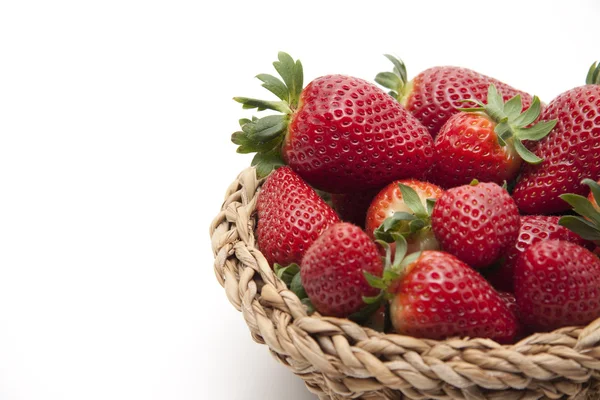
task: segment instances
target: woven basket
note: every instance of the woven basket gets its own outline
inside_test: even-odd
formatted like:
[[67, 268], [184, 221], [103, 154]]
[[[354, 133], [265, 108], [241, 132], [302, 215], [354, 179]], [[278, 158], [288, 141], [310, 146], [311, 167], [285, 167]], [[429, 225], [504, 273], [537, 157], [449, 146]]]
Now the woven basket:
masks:
[[428, 340], [392, 334], [384, 334], [361, 326], [346, 319], [323, 317], [316, 313], [309, 316], [297, 296], [279, 279], [256, 246], [255, 236], [257, 195], [262, 181], [257, 178], [254, 168], [247, 168], [228, 188], [222, 208], [210, 227], [215, 262], [214, 267], [217, 278], [231, 303], [242, 313], [255, 341], [268, 345], [273, 356], [304, 380], [308, 389], [322, 399], [509, 399], [600, 399], [600, 318], [586, 327], [566, 327], [550, 333], [535, 334], [513, 345], [501, 345], [489, 339], [454, 338], [443, 341]]

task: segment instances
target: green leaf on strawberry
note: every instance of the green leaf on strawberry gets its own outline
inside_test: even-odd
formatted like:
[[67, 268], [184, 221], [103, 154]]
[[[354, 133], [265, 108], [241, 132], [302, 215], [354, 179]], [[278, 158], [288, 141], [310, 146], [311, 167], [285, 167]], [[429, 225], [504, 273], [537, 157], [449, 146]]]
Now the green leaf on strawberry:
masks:
[[460, 110], [466, 112], [482, 112], [488, 115], [496, 124], [495, 130], [498, 139], [498, 143], [502, 146], [506, 146], [510, 143], [513, 143], [515, 150], [524, 161], [530, 164], [540, 164], [543, 160], [531, 152], [522, 142], [523, 140], [534, 141], [540, 140], [548, 135], [552, 131], [558, 120], [542, 121], [532, 126], [529, 126], [540, 116], [541, 104], [540, 99], [536, 96], [534, 96], [531, 106], [522, 113], [522, 103], [520, 95], [516, 95], [505, 103], [496, 88], [494, 84], [490, 84], [488, 91], [487, 104], [473, 99], [460, 101], [464, 103], [468, 102], [475, 103], [476, 107], [461, 108]]
[[[580, 236], [584, 239], [594, 241], [596, 245], [600, 245], [600, 211], [597, 206], [600, 202], [600, 184], [590, 179], [584, 179], [581, 183], [590, 187], [590, 194], [589, 198], [584, 197], [576, 194], [564, 194], [559, 197], [573, 207], [573, 211], [580, 216], [575, 216], [571, 215], [562, 217], [559, 222], [559, 224], [566, 227]], [[596, 205], [591, 202], [594, 201]]]
[[586, 79], [586, 84], [590, 84], [600, 85], [600, 63], [594, 62], [591, 66], [588, 72]]

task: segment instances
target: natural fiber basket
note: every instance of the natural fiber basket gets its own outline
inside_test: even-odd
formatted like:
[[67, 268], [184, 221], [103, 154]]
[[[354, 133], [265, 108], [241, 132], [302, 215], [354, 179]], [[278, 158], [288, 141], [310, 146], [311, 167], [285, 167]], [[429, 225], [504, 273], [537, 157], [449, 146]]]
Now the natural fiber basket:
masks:
[[600, 399], [600, 318], [586, 327], [567, 327], [548, 333], [535, 334], [513, 345], [501, 345], [489, 339], [454, 338], [443, 341], [428, 340], [392, 334], [383, 334], [347, 320], [307, 314], [298, 297], [279, 279], [256, 246], [255, 236], [257, 195], [262, 181], [257, 178], [254, 168], [247, 168], [228, 188], [222, 208], [210, 227], [217, 279], [224, 288], [228, 299], [243, 315], [255, 341], [268, 345], [273, 356], [303, 379], [308, 389], [322, 399], [358, 398], [363, 399]]

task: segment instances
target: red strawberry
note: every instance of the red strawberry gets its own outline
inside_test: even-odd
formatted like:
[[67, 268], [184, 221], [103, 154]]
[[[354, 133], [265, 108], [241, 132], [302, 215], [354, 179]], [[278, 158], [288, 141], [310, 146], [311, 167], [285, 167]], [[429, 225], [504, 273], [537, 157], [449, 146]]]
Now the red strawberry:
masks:
[[288, 167], [282, 167], [271, 174], [266, 180], [259, 193], [257, 203], [258, 218], [257, 233], [257, 242], [261, 251], [271, 265], [278, 263], [284, 265], [300, 262], [305, 252], [314, 241], [330, 226], [339, 221], [338, 217], [335, 213], [317, 194], [313, 189]]
[[258, 152], [253, 162], [262, 174], [285, 162], [313, 187], [332, 193], [342, 193], [381, 187], [393, 180], [409, 177], [423, 176], [430, 167], [433, 155], [433, 141], [426, 128], [401, 105], [375, 85], [361, 79], [340, 75], [329, 75], [315, 79], [302, 90], [302, 68], [299, 61], [295, 62], [288, 54], [280, 53], [278, 62], [273, 63], [284, 82], [270, 75], [262, 74], [257, 77], [264, 82], [264, 87], [278, 96], [282, 101], [274, 102], [245, 98], [234, 98], [246, 108], [271, 109], [279, 111], [284, 115], [272, 115], [252, 121], [242, 120], [242, 131], [233, 134], [232, 141], [240, 146], [238, 152]]
[[398, 333], [424, 338], [441, 339], [451, 336], [465, 336], [490, 338], [502, 342], [511, 342], [517, 334], [518, 324], [515, 316], [499, 295], [483, 277], [464, 263], [450, 254], [438, 251], [426, 251], [413, 254], [413, 259], [406, 261], [407, 265], [400, 282], [396, 287], [397, 291], [391, 302], [390, 313], [392, 323]]
[[517, 95], [521, 95], [525, 110], [533, 101], [529, 94], [515, 89], [495, 79], [465, 68], [446, 66], [433, 67], [420, 73], [409, 82], [407, 78], [406, 68], [403, 62], [390, 55], [385, 55], [394, 65], [394, 72], [386, 72], [378, 74], [375, 80], [383, 86], [392, 90], [390, 94], [398, 99], [429, 131], [434, 138], [441, 128], [451, 116], [457, 113], [465, 105], [460, 101], [472, 99], [485, 102], [489, 87], [492, 83], [502, 94], [503, 100], [507, 101]]
[[333, 225], [322, 234], [310, 247], [302, 259], [300, 270], [301, 282], [309, 298], [316, 310], [322, 314], [338, 317], [346, 317], [361, 310], [366, 305], [363, 301], [363, 296], [375, 296], [379, 291], [369, 285], [364, 276], [365, 271], [375, 276], [381, 276], [383, 271], [383, 265], [376, 245], [360, 228], [349, 223], [338, 223]]
[[569, 193], [584, 195], [588, 190], [581, 182], [583, 178], [600, 179], [600, 65], [593, 64], [588, 75], [587, 85], [575, 88], [560, 95], [550, 103], [541, 116], [541, 120], [559, 119], [557, 125], [549, 135], [532, 147], [533, 154], [545, 160], [538, 166], [529, 165], [525, 167], [513, 191], [513, 198], [523, 213], [538, 214], [557, 213], [568, 209], [568, 204], [561, 200], [559, 195]]
[[331, 197], [333, 207], [343, 221], [352, 223], [364, 228], [367, 211], [371, 202], [379, 190], [376, 189], [372, 190], [340, 194], [332, 194]]
[[430, 175], [432, 180], [446, 188], [470, 183], [474, 179], [501, 184], [505, 181], [511, 181], [516, 177], [523, 160], [530, 163], [542, 162], [530, 152], [521, 141], [526, 140], [538, 140], [547, 135], [555, 125], [556, 121], [548, 121], [529, 126], [538, 118], [540, 110], [540, 100], [535, 96], [529, 109], [521, 114], [522, 105], [519, 95], [504, 103], [494, 85], [490, 85], [486, 105], [478, 101], [472, 100], [479, 107], [471, 108], [462, 108], [463, 112], [453, 115], [443, 126], [435, 139], [435, 166]]
[[600, 260], [585, 248], [569, 242], [557, 240], [544, 240], [530, 246], [519, 258], [515, 268], [515, 294], [523, 326], [532, 331], [547, 331], [566, 326], [578, 326], [587, 324], [600, 316]]
[[504, 256], [504, 259], [500, 266], [486, 273], [486, 277], [497, 290], [509, 292], [513, 292], [513, 287], [514, 267], [519, 255], [525, 251], [529, 246], [542, 240], [557, 239], [568, 241], [584, 246], [589, 246], [589, 243], [568, 229], [559, 225], [560, 216], [522, 216], [520, 219], [520, 228], [518, 238], [514, 245], [507, 250]]
[[461, 186], [447, 190], [436, 202], [432, 215], [432, 226], [436, 237], [444, 250], [454, 255], [474, 268], [479, 268], [487, 266], [499, 259], [515, 242], [518, 236], [520, 217], [516, 205], [506, 190], [494, 183], [478, 183]]
[[[439, 245], [432, 232], [429, 214], [427, 210], [427, 199], [438, 199], [444, 190], [433, 184], [412, 179], [392, 182], [380, 191], [373, 200], [367, 212], [366, 225], [366, 232], [371, 238], [376, 239], [375, 231], [388, 219], [390, 226], [381, 228], [387, 233], [394, 231], [405, 234], [408, 243], [408, 253], [417, 251], [438, 249]], [[411, 217], [424, 219], [425, 226], [415, 232], [410, 232], [409, 222], [405, 217]], [[410, 190], [408, 201], [403, 195], [403, 191]], [[393, 220], [394, 215], [398, 216], [404, 213], [403, 218]], [[377, 239], [386, 239], [381, 236]]]

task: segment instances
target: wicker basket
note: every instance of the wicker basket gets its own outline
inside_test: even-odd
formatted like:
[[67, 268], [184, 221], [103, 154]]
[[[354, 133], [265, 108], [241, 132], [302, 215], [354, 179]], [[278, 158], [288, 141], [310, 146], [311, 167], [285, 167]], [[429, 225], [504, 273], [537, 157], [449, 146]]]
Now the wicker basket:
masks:
[[256, 246], [255, 237], [257, 193], [262, 182], [257, 179], [254, 168], [247, 168], [228, 188], [222, 209], [210, 227], [217, 279], [224, 288], [228, 299], [243, 315], [255, 341], [268, 345], [273, 356], [303, 379], [308, 389], [322, 399], [358, 398], [363, 399], [600, 399], [600, 318], [586, 327], [567, 327], [548, 333], [532, 335], [514, 345], [506, 346], [487, 339], [456, 338], [443, 341], [427, 340], [392, 334], [385, 334], [363, 327], [348, 320], [326, 317], [315, 314], [308, 316], [299, 299], [275, 275], [264, 257]]

